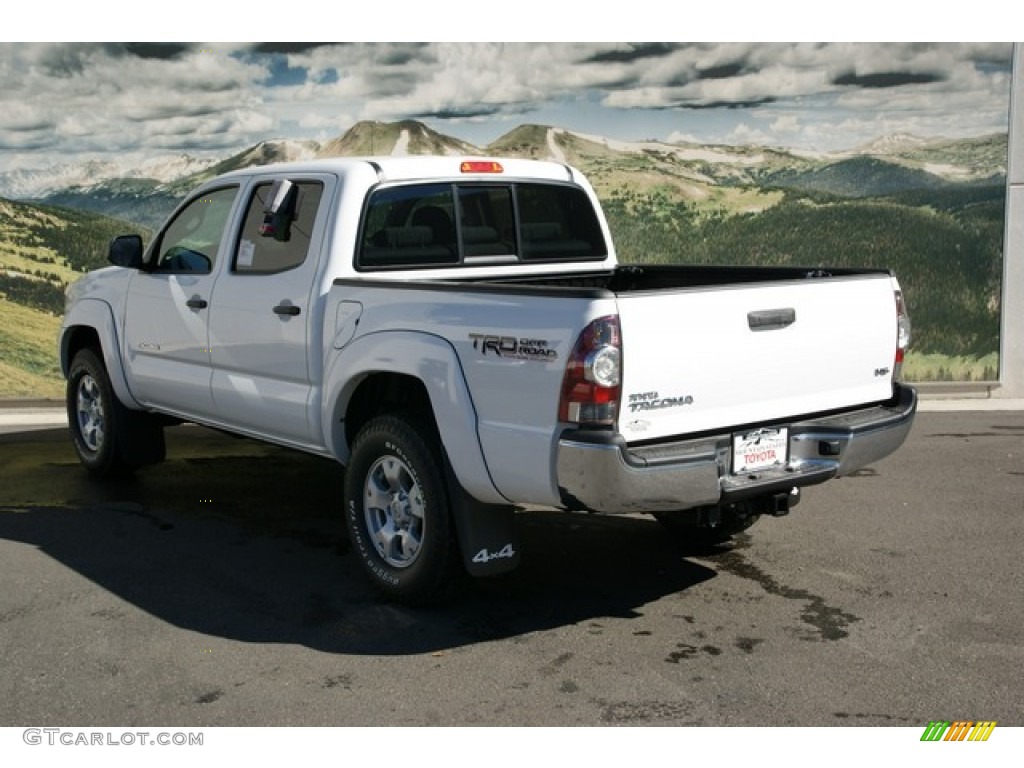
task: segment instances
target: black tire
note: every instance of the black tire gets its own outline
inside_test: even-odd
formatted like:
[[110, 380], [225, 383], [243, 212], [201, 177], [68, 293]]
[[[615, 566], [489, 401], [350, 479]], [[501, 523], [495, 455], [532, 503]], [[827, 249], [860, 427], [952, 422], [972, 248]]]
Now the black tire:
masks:
[[98, 352], [90, 347], [76, 353], [70, 365], [66, 390], [66, 406], [72, 441], [81, 463], [90, 473], [100, 476], [121, 475], [143, 465], [163, 460], [165, 453], [163, 431], [158, 421], [147, 414], [132, 411], [124, 407], [114, 394], [107, 372]]
[[354, 552], [374, 585], [388, 597], [410, 603], [433, 602], [445, 595], [458, 574], [456, 544], [440, 449], [433, 431], [405, 416], [387, 415], [374, 418], [364, 426], [355, 440], [345, 476], [344, 502], [346, 523]]
[[720, 518], [716, 525], [708, 525], [705, 510], [698, 509], [677, 512], [653, 513], [654, 518], [681, 543], [699, 548], [706, 548], [726, 544], [735, 536], [750, 528], [761, 516], [755, 513], [739, 514], [733, 510], [724, 510], [720, 512]]

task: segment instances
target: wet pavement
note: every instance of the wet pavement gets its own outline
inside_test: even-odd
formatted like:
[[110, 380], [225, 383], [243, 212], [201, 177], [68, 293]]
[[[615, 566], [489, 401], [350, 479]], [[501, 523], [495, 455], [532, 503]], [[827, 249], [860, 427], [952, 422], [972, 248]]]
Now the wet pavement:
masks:
[[465, 584], [446, 605], [416, 609], [388, 604], [371, 591], [349, 550], [340, 513], [342, 471], [332, 462], [190, 426], [168, 429], [168, 461], [119, 482], [95, 482], [78, 466], [64, 429], [51, 427], [0, 435], [0, 724], [148, 725], [921, 725], [936, 719], [985, 719], [1024, 726], [1024, 612], [1020, 547], [1024, 525], [1024, 412], [920, 413], [910, 440], [899, 453], [852, 477], [810, 489], [789, 517], [761, 520], [732, 547], [697, 552], [671, 539], [655, 521], [641, 517], [607, 518], [533, 511], [519, 515], [524, 565], [508, 577]]

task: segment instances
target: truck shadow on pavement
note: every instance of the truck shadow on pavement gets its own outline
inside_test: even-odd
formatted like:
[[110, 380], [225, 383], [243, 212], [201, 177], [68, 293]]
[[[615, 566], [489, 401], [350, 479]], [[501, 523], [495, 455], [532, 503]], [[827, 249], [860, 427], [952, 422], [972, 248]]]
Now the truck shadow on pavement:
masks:
[[[688, 560], [655, 521], [641, 518], [603, 518], [541, 512], [520, 514], [523, 561], [517, 572], [494, 580], [467, 580], [446, 602], [428, 607], [407, 607], [386, 602], [369, 586], [349, 549], [340, 512], [341, 469], [332, 462], [191, 427], [168, 429], [169, 461], [115, 482], [93, 482], [77, 464], [63, 429], [1, 438], [0, 453], [5, 479], [0, 488], [0, 538], [28, 544], [128, 603], [174, 626], [216, 637], [255, 643], [293, 643], [332, 653], [390, 655], [431, 652], [609, 617], [638, 618], [643, 605], [715, 577], [716, 571]], [[30, 609], [11, 594], [6, 602], [18, 616]]]

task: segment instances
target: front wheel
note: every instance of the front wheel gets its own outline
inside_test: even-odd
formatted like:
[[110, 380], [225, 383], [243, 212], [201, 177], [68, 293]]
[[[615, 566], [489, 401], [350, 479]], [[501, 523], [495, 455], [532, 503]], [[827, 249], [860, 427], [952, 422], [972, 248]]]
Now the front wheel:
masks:
[[127, 409], [116, 398], [106, 369], [97, 351], [87, 347], [76, 353], [69, 368], [66, 391], [66, 406], [72, 441], [79, 459], [88, 471], [99, 476], [120, 474], [148, 463], [155, 463], [164, 459], [165, 449], [162, 427], [152, 416]]
[[409, 602], [423, 602], [440, 596], [456, 574], [456, 546], [440, 450], [431, 431], [408, 417], [387, 415], [374, 418], [360, 432], [355, 441], [346, 472], [344, 498], [346, 522], [355, 553], [375, 586], [390, 597]]

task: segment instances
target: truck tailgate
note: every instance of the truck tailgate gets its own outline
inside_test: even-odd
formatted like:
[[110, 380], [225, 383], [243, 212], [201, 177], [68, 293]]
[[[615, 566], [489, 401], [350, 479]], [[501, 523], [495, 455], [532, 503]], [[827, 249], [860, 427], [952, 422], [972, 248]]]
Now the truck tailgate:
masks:
[[897, 321], [893, 279], [884, 273], [711, 287], [705, 286], [618, 295], [623, 354], [622, 397], [618, 428], [628, 442], [748, 425], [889, 399], [892, 392], [892, 372], [897, 342]]

